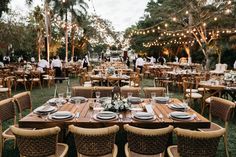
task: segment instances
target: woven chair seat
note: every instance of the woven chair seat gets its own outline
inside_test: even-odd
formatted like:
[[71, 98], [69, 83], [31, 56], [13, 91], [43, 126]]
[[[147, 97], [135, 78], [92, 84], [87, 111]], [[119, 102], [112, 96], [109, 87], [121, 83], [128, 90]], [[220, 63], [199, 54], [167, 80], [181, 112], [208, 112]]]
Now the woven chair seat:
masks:
[[[198, 93], [191, 93], [191, 98], [195, 99], [202, 98], [202, 95]], [[186, 97], [189, 98], [190, 96], [189, 92], [187, 95], [186, 93]]]
[[34, 79], [30, 79], [30, 81], [40, 81], [40, 79], [38, 78], [32, 78]]
[[[199, 92], [204, 92], [204, 90], [204, 88], [200, 87], [198, 89]], [[206, 87], [205, 90], [208, 91], [209, 91], [208, 87], [207, 89]]]
[[190, 91], [193, 93], [197, 93], [198, 91], [198, 89], [186, 89], [186, 92], [189, 93], [190, 93]]
[[23, 82], [28, 80], [26, 79], [18, 79], [15, 81], [19, 82]]
[[169, 157], [180, 157], [180, 156], [177, 149], [178, 149], [177, 145], [173, 145], [173, 146], [168, 147], [168, 153]]
[[222, 127], [215, 123], [211, 122], [211, 124], [210, 128], [204, 129], [206, 128], [202, 129], [197, 129], [200, 131], [204, 131], [202, 132], [207, 131], [215, 131], [221, 129], [222, 129]]
[[7, 88], [0, 88], [0, 92], [8, 92], [10, 90]]

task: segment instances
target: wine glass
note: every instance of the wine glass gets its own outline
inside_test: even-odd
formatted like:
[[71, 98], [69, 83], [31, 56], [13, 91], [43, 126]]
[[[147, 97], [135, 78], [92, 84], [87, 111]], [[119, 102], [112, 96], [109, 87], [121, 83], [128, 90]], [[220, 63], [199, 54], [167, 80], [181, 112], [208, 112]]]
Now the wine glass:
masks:
[[95, 93], [96, 97], [96, 101], [97, 103], [100, 97], [100, 92], [98, 91]]
[[62, 104], [62, 102], [64, 98], [64, 93], [59, 93], [58, 96], [58, 105], [61, 106]]
[[129, 100], [132, 96], [132, 93], [130, 92], [129, 93], [128, 91], [127, 96]]
[[71, 97], [71, 92], [67, 92], [66, 95], [67, 99], [70, 99]]

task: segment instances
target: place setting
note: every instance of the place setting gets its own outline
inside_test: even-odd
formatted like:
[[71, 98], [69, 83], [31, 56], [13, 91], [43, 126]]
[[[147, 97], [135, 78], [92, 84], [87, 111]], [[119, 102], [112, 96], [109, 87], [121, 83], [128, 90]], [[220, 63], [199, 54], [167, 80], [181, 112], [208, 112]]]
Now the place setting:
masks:
[[174, 120], [181, 121], [190, 121], [194, 119], [195, 119], [195, 115], [187, 112], [175, 111], [173, 113], [172, 111], [169, 115], [169, 119], [170, 118]]
[[74, 118], [75, 116], [76, 115], [68, 111], [57, 111], [57, 112], [50, 114], [49, 114], [47, 118], [51, 120], [55, 120], [60, 121], [70, 120]]
[[93, 115], [93, 119], [99, 121], [113, 121], [118, 119], [119, 118], [117, 113], [110, 111], [101, 111]]
[[149, 122], [150, 121], [151, 122], [156, 120], [156, 116], [152, 113], [148, 112], [144, 112], [138, 111], [140, 112], [136, 112], [132, 113], [132, 114], [131, 118], [136, 121], [142, 121]]

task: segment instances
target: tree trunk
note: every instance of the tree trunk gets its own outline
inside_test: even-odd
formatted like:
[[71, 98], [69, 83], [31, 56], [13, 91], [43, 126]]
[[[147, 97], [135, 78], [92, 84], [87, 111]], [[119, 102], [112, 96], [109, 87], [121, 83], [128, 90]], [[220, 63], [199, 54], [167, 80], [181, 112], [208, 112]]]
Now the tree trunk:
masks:
[[218, 55], [218, 63], [221, 63], [221, 52], [219, 52]]
[[47, 46], [46, 44], [47, 54], [47, 59], [49, 63], [50, 50], [49, 49], [49, 26], [48, 11], [48, 5], [47, 0], [45, 0], [45, 7], [44, 5], [45, 9], [45, 20], [46, 32]]

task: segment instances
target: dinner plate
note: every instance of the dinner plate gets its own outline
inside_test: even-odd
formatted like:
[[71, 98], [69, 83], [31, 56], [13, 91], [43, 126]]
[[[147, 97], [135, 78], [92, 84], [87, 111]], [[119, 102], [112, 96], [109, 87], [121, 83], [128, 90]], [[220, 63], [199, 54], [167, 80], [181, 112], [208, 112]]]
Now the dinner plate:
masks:
[[152, 113], [144, 112], [137, 112], [134, 114], [134, 118], [142, 120], [148, 120], [153, 119], [154, 115]]
[[99, 119], [105, 120], [114, 119], [117, 115], [117, 114], [113, 112], [107, 111], [104, 111], [100, 112], [95, 116]]
[[169, 97], [154, 97], [153, 99], [158, 103], [160, 103], [164, 104], [168, 102], [169, 102]]
[[194, 116], [186, 112], [182, 112], [174, 111], [176, 112], [171, 112], [170, 115], [172, 118], [179, 119], [189, 119], [193, 117]]
[[167, 106], [170, 108], [170, 109], [183, 111], [188, 109], [190, 108], [186, 105], [182, 104], [171, 104]]
[[114, 120], [118, 119], [118, 115], [116, 113], [109, 111], [104, 111], [100, 112], [94, 115], [94, 119], [97, 120], [102, 120], [107, 121]]
[[76, 97], [72, 97], [70, 98], [70, 102], [75, 103], [77, 101], [75, 100], [80, 100], [81, 103], [83, 103], [87, 101], [88, 101], [88, 99], [84, 97], [78, 96]]
[[64, 105], [67, 101], [65, 99], [53, 98], [47, 101], [47, 103], [51, 105], [56, 105], [60, 100]]
[[39, 113], [43, 114], [56, 111], [57, 109], [57, 108], [53, 106], [48, 105], [46, 106], [41, 106], [35, 109], [34, 112], [35, 113]]
[[74, 117], [74, 114], [70, 113], [72, 112], [66, 111], [59, 111], [54, 113], [49, 116], [49, 119], [62, 120], [66, 119], [70, 119]]
[[143, 100], [139, 97], [131, 97], [127, 99], [128, 101], [129, 102], [133, 104], [135, 104], [143, 102]]

